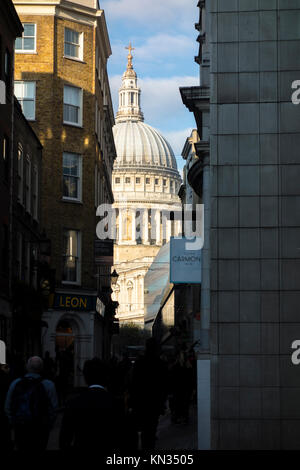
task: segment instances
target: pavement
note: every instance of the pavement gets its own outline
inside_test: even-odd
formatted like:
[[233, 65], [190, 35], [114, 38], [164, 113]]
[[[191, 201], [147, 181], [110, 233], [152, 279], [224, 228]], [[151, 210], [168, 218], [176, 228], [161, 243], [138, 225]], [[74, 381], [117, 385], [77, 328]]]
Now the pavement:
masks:
[[[188, 424], [175, 424], [171, 423], [171, 418], [169, 410], [167, 410], [165, 415], [160, 417], [157, 433], [156, 450], [197, 450], [197, 413], [196, 406], [192, 405], [190, 409], [190, 419]], [[61, 409], [58, 414], [54, 427], [50, 435], [47, 450], [57, 450], [59, 447], [58, 443], [59, 433], [63, 413], [63, 409]]]

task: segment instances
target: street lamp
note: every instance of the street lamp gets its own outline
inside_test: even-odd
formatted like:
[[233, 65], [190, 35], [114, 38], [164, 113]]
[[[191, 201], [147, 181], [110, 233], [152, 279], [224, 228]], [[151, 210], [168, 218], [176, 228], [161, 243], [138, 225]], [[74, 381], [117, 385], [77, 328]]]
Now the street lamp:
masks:
[[111, 276], [111, 283], [112, 285], [116, 285], [117, 281], [119, 276], [115, 269], [114, 269], [113, 273], [112, 271], [110, 278]]

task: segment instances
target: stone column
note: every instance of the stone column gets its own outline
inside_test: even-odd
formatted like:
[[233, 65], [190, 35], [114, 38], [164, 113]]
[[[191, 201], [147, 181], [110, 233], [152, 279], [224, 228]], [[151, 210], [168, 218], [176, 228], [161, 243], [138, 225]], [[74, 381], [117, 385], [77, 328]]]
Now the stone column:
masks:
[[119, 245], [122, 241], [123, 222], [123, 210], [121, 207], [119, 210], [118, 223], [119, 223], [118, 240]]
[[157, 209], [155, 213], [155, 219], [156, 237], [156, 244], [159, 245], [161, 244], [161, 232], [160, 215], [161, 213], [159, 209]]
[[131, 234], [132, 241], [135, 245], [136, 243], [136, 210], [134, 207], [130, 212], [131, 216], [132, 230], [132, 236]]
[[169, 242], [170, 241], [171, 233], [171, 227], [172, 223], [174, 223], [173, 221], [169, 220], [167, 220], [166, 223], [166, 242]]
[[143, 212], [143, 223], [142, 234], [142, 238], [143, 244], [149, 244], [149, 237], [148, 220], [148, 209], [144, 209]]

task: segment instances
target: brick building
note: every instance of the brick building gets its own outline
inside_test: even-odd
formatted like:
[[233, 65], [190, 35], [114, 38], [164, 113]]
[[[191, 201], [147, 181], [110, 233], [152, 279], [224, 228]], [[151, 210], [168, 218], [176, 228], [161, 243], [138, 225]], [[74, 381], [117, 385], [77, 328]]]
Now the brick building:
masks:
[[[70, 381], [74, 380], [75, 386], [81, 384], [81, 371], [84, 360], [95, 355], [102, 356], [108, 353], [103, 347], [104, 319], [96, 310], [97, 293], [103, 285], [109, 286], [110, 266], [96, 268], [94, 255], [96, 219], [96, 207], [103, 202], [112, 203], [111, 174], [115, 151], [112, 130], [114, 120], [106, 67], [107, 60], [111, 52], [104, 14], [98, 7], [96, 0], [56, 0], [39, 2], [16, 0], [15, 5], [24, 27], [23, 36], [16, 43], [15, 93], [27, 118], [43, 144], [43, 175], [41, 191], [42, 205], [42, 224], [51, 242], [51, 266], [55, 271], [56, 285], [52, 297], [52, 306], [43, 316], [48, 326], [43, 334], [44, 340], [44, 351], [48, 349], [53, 357], [57, 353], [69, 354], [70, 359]], [[110, 304], [110, 292], [101, 298], [104, 303]]]
[[10, 243], [12, 226], [11, 208], [12, 188], [12, 163], [13, 119], [13, 108], [14, 104], [13, 95], [13, 79], [14, 47], [15, 37], [22, 35], [22, 25], [11, 0], [5, 0], [0, 2], [0, 77], [1, 95], [0, 112], [0, 339], [4, 341], [10, 348], [11, 324], [11, 256], [12, 252]]
[[43, 253], [43, 239], [40, 228], [41, 212], [40, 195], [42, 171], [42, 147], [35, 133], [26, 119], [16, 98], [14, 98], [15, 102], [14, 109], [13, 172], [12, 223], [12, 247], [13, 251], [12, 270], [12, 352], [25, 358], [34, 355], [41, 354], [41, 334], [43, 306], [43, 297], [40, 283], [41, 273], [41, 264]]

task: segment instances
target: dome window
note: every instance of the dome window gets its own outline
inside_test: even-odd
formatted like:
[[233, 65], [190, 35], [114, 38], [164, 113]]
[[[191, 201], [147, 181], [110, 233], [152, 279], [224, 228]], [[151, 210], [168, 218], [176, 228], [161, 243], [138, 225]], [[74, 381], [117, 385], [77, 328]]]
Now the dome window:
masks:
[[163, 186], [166, 186], [167, 184], [167, 183], [166, 179], [163, 179]]
[[115, 183], [118, 184], [120, 184], [120, 177], [116, 177], [115, 179]]
[[141, 178], [140, 177], [136, 177], [136, 184], [140, 184], [141, 182]]
[[150, 184], [150, 178], [146, 177], [146, 184]]
[[155, 178], [155, 185], [158, 185], [159, 183], [159, 179], [157, 178]]
[[125, 182], [126, 184], [130, 184], [131, 180], [131, 178], [129, 177], [125, 177]]

